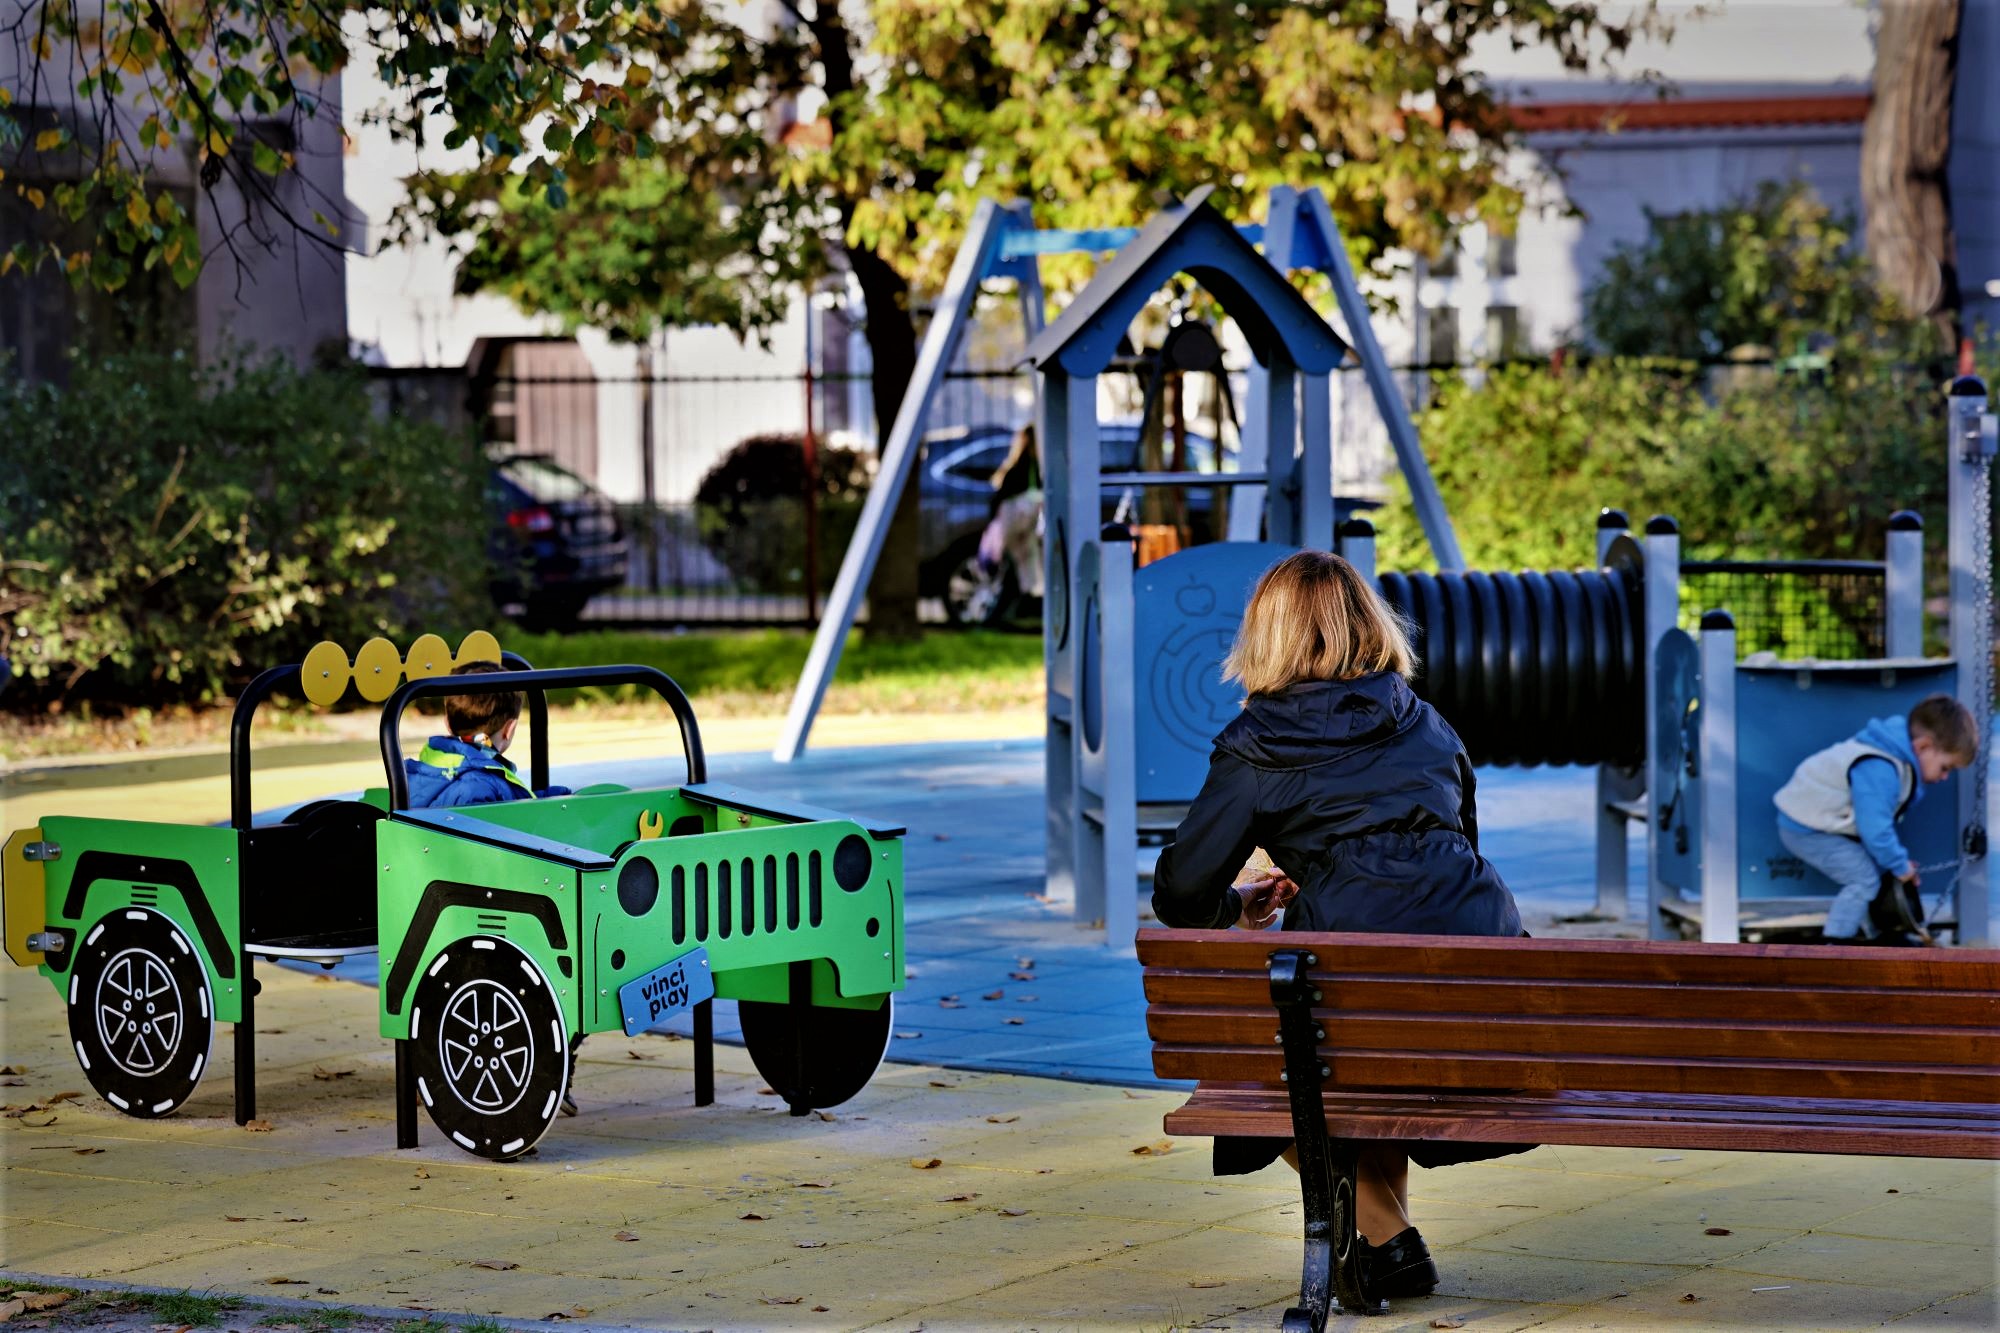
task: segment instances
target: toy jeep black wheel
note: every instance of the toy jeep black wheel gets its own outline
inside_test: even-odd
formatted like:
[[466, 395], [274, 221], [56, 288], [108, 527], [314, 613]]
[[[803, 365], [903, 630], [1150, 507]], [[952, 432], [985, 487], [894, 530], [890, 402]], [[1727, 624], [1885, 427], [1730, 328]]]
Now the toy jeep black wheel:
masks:
[[886, 1051], [893, 1022], [893, 996], [884, 996], [880, 1007], [872, 1010], [743, 1000], [739, 1002], [740, 1024], [746, 1047], [759, 1074], [796, 1115], [841, 1104], [861, 1091], [874, 1075]]
[[73, 1047], [89, 1082], [104, 1099], [127, 1115], [154, 1119], [172, 1113], [191, 1095], [210, 1057], [214, 1025], [212, 999], [205, 967], [184, 933], [166, 916], [147, 908], [121, 908], [106, 915], [83, 937], [68, 989], [68, 1018]]
[[465, 1151], [493, 1160], [511, 1160], [535, 1146], [556, 1118], [570, 1072], [567, 1038], [555, 990], [546, 975], [524, 951], [507, 940], [472, 936], [445, 947], [424, 971], [413, 998], [411, 1038], [418, 1094], [436, 1126]]

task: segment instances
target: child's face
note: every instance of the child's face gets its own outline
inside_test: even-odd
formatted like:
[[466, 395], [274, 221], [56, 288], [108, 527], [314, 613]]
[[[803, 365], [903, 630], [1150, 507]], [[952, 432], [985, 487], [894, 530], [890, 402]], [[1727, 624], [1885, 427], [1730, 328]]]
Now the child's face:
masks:
[[1934, 737], [1921, 731], [1912, 734], [1913, 749], [1916, 755], [1922, 781], [1928, 785], [1942, 781], [1946, 776], [1967, 766], [1968, 762], [1966, 758], [1949, 753], [1942, 749]]

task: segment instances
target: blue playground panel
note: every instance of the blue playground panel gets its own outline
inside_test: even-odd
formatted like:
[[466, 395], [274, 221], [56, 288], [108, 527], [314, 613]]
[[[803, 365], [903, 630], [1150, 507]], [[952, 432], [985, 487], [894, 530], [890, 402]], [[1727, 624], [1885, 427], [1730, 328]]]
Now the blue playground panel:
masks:
[[[1736, 671], [1739, 893], [1742, 900], [1833, 896], [1838, 886], [1791, 854], [1779, 841], [1772, 798], [1804, 757], [1855, 734], [1868, 719], [1905, 713], [1926, 695], [1955, 692], [1956, 666], [1948, 661], [1884, 666], [1878, 663], [1739, 665]], [[1901, 837], [1920, 865], [1956, 858], [1957, 774], [1925, 790], [1901, 825]], [[1663, 881], [1693, 894], [1700, 890], [1700, 807], [1689, 808], [1689, 850], [1679, 852], [1671, 835], [1661, 838], [1660, 867]]]
[[1241, 709], [1242, 688], [1221, 678], [1221, 666], [1233, 643], [1253, 587], [1264, 572], [1297, 549], [1279, 544], [1228, 542], [1192, 547], [1138, 569], [1134, 575], [1134, 700], [1137, 799], [1140, 804], [1186, 804], [1200, 790], [1206, 775], [1214, 737]]

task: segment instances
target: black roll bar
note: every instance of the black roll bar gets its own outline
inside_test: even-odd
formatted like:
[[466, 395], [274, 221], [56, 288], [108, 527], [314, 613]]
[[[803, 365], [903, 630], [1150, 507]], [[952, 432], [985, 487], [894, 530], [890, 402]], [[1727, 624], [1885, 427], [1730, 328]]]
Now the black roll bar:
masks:
[[[237, 699], [232, 716], [230, 740], [231, 827], [242, 832], [252, 828], [253, 806], [251, 787], [251, 729], [256, 710], [270, 695], [283, 687], [299, 693], [302, 664], [288, 664], [267, 669], [254, 678]], [[533, 727], [533, 771], [542, 774], [537, 786], [547, 786], [546, 699], [537, 691], [529, 700]], [[502, 652], [502, 664], [512, 671], [532, 670], [528, 661], [510, 652]]]
[[405, 707], [415, 698], [434, 695], [489, 693], [522, 690], [526, 693], [533, 723], [532, 788], [539, 790], [548, 785], [547, 722], [546, 689], [628, 684], [649, 686], [668, 703], [678, 721], [690, 785], [707, 782], [706, 762], [692, 708], [684, 692], [669, 676], [655, 668], [637, 665], [602, 666], [535, 670], [514, 657], [508, 671], [467, 676], [432, 677], [409, 681], [399, 687], [384, 705], [380, 735], [392, 809], [407, 809], [409, 797], [399, 738], [400, 719]]

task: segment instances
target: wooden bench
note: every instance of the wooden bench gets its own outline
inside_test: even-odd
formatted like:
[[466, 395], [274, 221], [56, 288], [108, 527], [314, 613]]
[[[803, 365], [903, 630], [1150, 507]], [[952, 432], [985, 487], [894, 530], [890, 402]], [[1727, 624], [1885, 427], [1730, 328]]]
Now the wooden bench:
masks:
[[1334, 1296], [1348, 1312], [1383, 1313], [1354, 1259], [1354, 1139], [1416, 1139], [2000, 1159], [2000, 951], [1157, 930], [1138, 933], [1156, 1073], [1199, 1082], [1191, 1098], [1164, 1120], [1170, 1135], [1295, 1137], [1306, 1223], [1301, 1305], [1286, 1312], [1286, 1333], [1320, 1333]]

